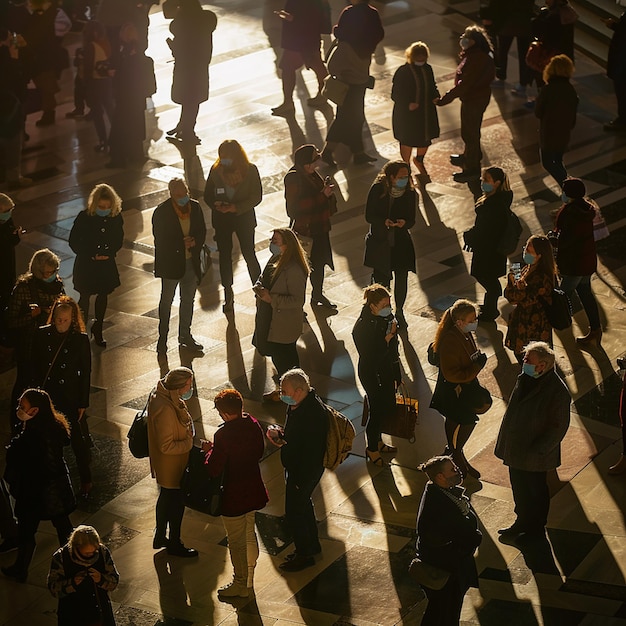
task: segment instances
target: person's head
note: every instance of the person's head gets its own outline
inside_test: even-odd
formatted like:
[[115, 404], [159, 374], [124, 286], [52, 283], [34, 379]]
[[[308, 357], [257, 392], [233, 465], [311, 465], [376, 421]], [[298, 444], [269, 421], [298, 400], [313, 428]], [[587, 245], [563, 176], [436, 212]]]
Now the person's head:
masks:
[[481, 189], [486, 196], [502, 191], [510, 191], [510, 184], [507, 175], [500, 167], [493, 166], [483, 169], [481, 180]]
[[48, 320], [48, 324], [52, 324], [57, 332], [63, 334], [72, 329], [76, 332], [85, 332], [85, 325], [82, 314], [76, 302], [70, 297], [66, 295], [62, 295], [55, 301], [50, 310]]
[[86, 560], [93, 558], [99, 551], [101, 543], [99, 534], [95, 528], [91, 526], [81, 524], [74, 529], [70, 535], [68, 541], [68, 545], [71, 551], [77, 556]]
[[586, 194], [586, 188], [584, 183], [581, 179], [572, 177], [567, 177], [563, 183], [562, 187], [563, 193], [567, 198], [572, 199], [582, 199]]
[[83, 40], [86, 42], [98, 42], [102, 41], [106, 39], [106, 31], [105, 27], [102, 23], [95, 20], [90, 20], [85, 22], [83, 29]]
[[235, 389], [224, 389], [217, 394], [214, 400], [214, 404], [216, 409], [224, 421], [228, 421], [242, 417], [243, 413], [243, 398], [240, 392]]
[[321, 154], [314, 144], [306, 144], [299, 147], [294, 154], [294, 162], [296, 169], [308, 174], [312, 174], [317, 167], [321, 158]]
[[172, 178], [168, 184], [169, 193], [171, 198], [180, 211], [187, 212], [190, 208], [189, 204], [190, 200], [189, 189], [184, 179], [180, 178]]
[[388, 195], [392, 189], [400, 190], [412, 187], [410, 172], [410, 166], [405, 162], [401, 160], [387, 162], [374, 182], [383, 184], [383, 194]]
[[280, 397], [283, 402], [289, 406], [298, 406], [306, 397], [311, 389], [309, 376], [300, 368], [294, 368], [289, 370], [280, 377]]
[[456, 328], [460, 331], [466, 333], [475, 330], [477, 325], [478, 307], [475, 303], [465, 299], [459, 299], [446, 311], [439, 322], [434, 341], [434, 349], [437, 350], [442, 334], [452, 328]]
[[556, 272], [556, 265], [552, 245], [548, 238], [542, 235], [533, 235], [527, 241], [523, 253], [525, 262], [530, 265], [535, 265], [541, 270], [550, 276], [555, 276]]
[[574, 65], [571, 59], [566, 54], [560, 54], [551, 58], [543, 71], [543, 79], [547, 84], [553, 77], [558, 77], [570, 79], [574, 73]]
[[442, 455], [433, 457], [419, 466], [420, 471], [425, 472], [431, 482], [443, 488], [449, 488], [460, 484], [463, 479], [462, 474], [451, 457]]
[[237, 140], [230, 139], [222, 142], [218, 149], [218, 158], [214, 166], [221, 166], [227, 170], [234, 170], [243, 173], [246, 171], [249, 165], [249, 160], [244, 150]]
[[60, 260], [58, 256], [50, 250], [45, 248], [34, 253], [29, 264], [29, 273], [36, 278], [50, 283], [55, 281], [60, 265]]
[[555, 353], [546, 342], [536, 341], [530, 343], [524, 347], [523, 373], [533, 378], [538, 378], [547, 372], [553, 369], [555, 361]]
[[1, 224], [9, 220], [12, 215], [12, 212], [15, 206], [13, 200], [7, 195], [3, 193], [0, 193], [0, 224]]
[[48, 0], [28, 0], [27, 4], [31, 10], [35, 13], [42, 13], [50, 7], [52, 3]]
[[193, 393], [193, 374], [192, 370], [186, 367], [176, 367], [169, 371], [162, 380], [163, 386], [169, 391], [176, 392], [178, 396], [184, 400], [190, 399]]
[[138, 45], [139, 39], [139, 35], [136, 26], [131, 22], [125, 22], [120, 29], [119, 37], [121, 42], [124, 46], [136, 49]]
[[281, 272], [283, 268], [293, 261], [299, 264], [305, 274], [309, 275], [309, 266], [305, 251], [293, 230], [289, 228], [278, 228], [274, 230], [270, 239], [270, 248], [273, 254], [279, 254], [278, 258], [274, 265], [274, 274], [277, 275]]
[[41, 389], [29, 388], [22, 393], [18, 401], [17, 412], [17, 416], [20, 421], [26, 423], [39, 424], [45, 427], [58, 426], [64, 429], [69, 436], [70, 431], [70, 427], [64, 415], [56, 410], [49, 395], [46, 391]]
[[418, 65], [422, 65], [426, 63], [430, 55], [430, 50], [426, 43], [421, 41], [417, 41], [408, 46], [405, 51], [405, 56], [407, 63], [412, 63]]
[[493, 45], [485, 29], [477, 25], [471, 25], [466, 28], [459, 40], [459, 44], [462, 49], [462, 54], [465, 53], [472, 48], [481, 50], [488, 54], [493, 52]]
[[386, 317], [391, 314], [391, 295], [388, 289], [382, 285], [377, 283], [374, 283], [364, 289], [363, 294], [365, 303], [369, 308], [373, 315], [379, 315], [383, 317]]
[[87, 213], [91, 216], [97, 215], [103, 217], [114, 217], [120, 213], [122, 208], [122, 201], [114, 188], [107, 184], [100, 183], [93, 188], [89, 196], [87, 204]]

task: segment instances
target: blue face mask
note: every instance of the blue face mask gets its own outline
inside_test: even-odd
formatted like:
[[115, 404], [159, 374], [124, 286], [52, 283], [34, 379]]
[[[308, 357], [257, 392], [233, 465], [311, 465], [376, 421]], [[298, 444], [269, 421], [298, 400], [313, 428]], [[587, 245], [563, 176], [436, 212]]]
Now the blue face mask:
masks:
[[533, 364], [524, 362], [522, 370], [522, 372], [532, 378], [538, 378], [541, 374], [536, 371], [536, 366]]
[[183, 196], [183, 197], [176, 200], [177, 204], [182, 207], [188, 204], [190, 200], [190, 197], [187, 195]]
[[392, 310], [390, 306], [386, 306], [388, 307], [384, 307], [378, 311], [377, 316], [379, 316], [385, 318], [391, 315], [392, 314]]
[[404, 177], [402, 178], [398, 178], [395, 182], [395, 186], [400, 189], [406, 188], [408, 184], [408, 177]]
[[494, 191], [494, 185], [490, 183], [482, 181], [481, 183], [481, 187], [482, 191], [486, 194], [488, 194]]
[[460, 46], [463, 50], [467, 50], [471, 45], [471, 39], [467, 37], [463, 37], [459, 39]]
[[566, 204], [570, 202], [570, 198], [564, 193], [562, 193], [561, 198], [561, 202], [562, 200], [563, 204]]
[[228, 167], [232, 166], [233, 162], [233, 160], [229, 158], [220, 158], [220, 162], [223, 166]]
[[11, 218], [12, 214], [12, 210], [6, 212], [0, 213], [0, 222], [5, 222], [9, 220]]
[[288, 395], [282, 394], [280, 394], [280, 400], [284, 403], [289, 406], [293, 406], [297, 404], [296, 400], [292, 397]]
[[190, 400], [193, 394], [193, 385], [188, 391], [181, 395], [181, 399], [186, 400], [184, 401]]
[[270, 242], [269, 248], [272, 255], [275, 256], [280, 255], [282, 252], [281, 247], [277, 244], [273, 242]]
[[110, 215], [111, 213], [111, 209], [96, 209], [96, 215], [97, 215], [101, 217], [106, 217]]
[[529, 265], [530, 265], [534, 264], [536, 260], [536, 256], [528, 252], [524, 252], [523, 257], [524, 262]]
[[465, 325], [465, 332], [474, 332], [476, 331], [478, 326], [478, 322], [474, 321]]
[[51, 277], [43, 278], [43, 281], [47, 283], [51, 283], [55, 281], [57, 278], [57, 274], [55, 273], [50, 276]]

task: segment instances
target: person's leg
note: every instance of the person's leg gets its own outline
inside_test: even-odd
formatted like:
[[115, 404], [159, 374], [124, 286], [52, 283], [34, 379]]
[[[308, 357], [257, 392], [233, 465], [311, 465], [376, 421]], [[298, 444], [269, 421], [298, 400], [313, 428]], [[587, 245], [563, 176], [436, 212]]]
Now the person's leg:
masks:
[[322, 551], [318, 536], [318, 530], [311, 496], [320, 479], [323, 472], [323, 467], [320, 473], [297, 482], [287, 473], [285, 500], [285, 516], [294, 540], [295, 550], [299, 557], [312, 557]]
[[408, 164], [410, 163], [411, 156], [413, 148], [410, 146], [405, 145], [401, 143], [399, 143], [399, 147], [401, 159]]
[[22, 514], [18, 516], [18, 550], [15, 562], [11, 566], [1, 568], [4, 574], [17, 580], [23, 582], [27, 577], [29, 566], [31, 562], [35, 551], [36, 545], [35, 537], [40, 521], [37, 516]]
[[416, 155], [413, 159], [413, 162], [417, 168], [420, 175], [428, 176], [428, 172], [424, 164], [425, 156], [428, 150], [428, 146], [424, 147], [416, 147]]
[[618, 80], [614, 80], [614, 86], [617, 102], [617, 119], [619, 123], [626, 126], [626, 77]]
[[157, 350], [166, 350], [171, 312], [171, 308], [176, 289], [180, 281], [175, 279], [161, 278], [161, 295], [158, 309], [159, 317], [159, 325], [158, 329], [159, 333], [158, 346]]
[[480, 145], [482, 120], [484, 112], [489, 101], [485, 103], [479, 102], [461, 102], [461, 137], [465, 144], [464, 157], [464, 171], [473, 174], [479, 174], [481, 165], [482, 154]]
[[197, 279], [193, 267], [192, 259], [187, 259], [185, 273], [180, 282], [179, 330], [178, 333], [179, 338], [186, 339], [191, 337], [191, 327], [193, 315], [194, 300], [197, 286]]
[[428, 599], [428, 604], [426, 610], [422, 619], [421, 626], [458, 626], [464, 597], [466, 590], [461, 587], [458, 577], [452, 574], [441, 590], [435, 590], [423, 587], [424, 592]]
[[87, 294], [81, 293], [78, 302], [78, 306], [82, 313], [86, 325], [89, 318], [90, 299], [91, 294]]
[[547, 483], [546, 472], [530, 472], [509, 467], [509, 473], [517, 519], [514, 526], [519, 532], [540, 533], [544, 530], [547, 520], [550, 499]]
[[56, 517], [51, 518], [51, 522], [55, 528], [60, 547], [63, 547], [68, 541], [71, 533], [73, 529], [73, 526], [68, 516], [66, 515], [54, 516]]
[[519, 79], [519, 84], [523, 89], [524, 93], [527, 86], [531, 84], [533, 79], [532, 72], [526, 63], [525, 57], [529, 46], [531, 42], [531, 38], [526, 35], [518, 35], [517, 38], [518, 63]]
[[366, 86], [352, 85], [348, 90], [344, 104], [344, 108], [347, 108], [347, 112], [348, 116], [346, 128], [346, 142], [354, 155], [362, 155], [364, 150], [363, 139], [363, 127], [365, 123], [364, 100], [366, 90]]
[[564, 180], [567, 178], [567, 172], [563, 163], [563, 152], [551, 151], [540, 149], [541, 164], [544, 168], [554, 179], [558, 183], [561, 188]]
[[406, 328], [406, 321], [404, 315], [403, 308], [406, 300], [408, 288], [408, 270], [396, 270], [393, 272], [394, 278], [394, 298], [396, 310], [396, 317], [399, 323], [404, 325]]
[[[18, 531], [18, 526], [13, 511], [6, 483], [1, 477], [0, 479], [0, 535], [4, 541], [3, 542], [8, 542], [7, 547], [11, 542], [11, 545], [17, 545]], [[0, 552], [3, 551], [0, 544]]]
[[95, 307], [95, 317], [96, 321], [102, 324], [104, 320], [108, 303], [108, 294], [102, 293], [96, 294], [94, 309]]
[[499, 315], [498, 300], [502, 292], [501, 284], [497, 276], [477, 276], [476, 279], [486, 290], [484, 297], [483, 305], [481, 306], [480, 315], [481, 320], [495, 320]]
[[597, 302], [591, 287], [591, 276], [583, 276], [576, 287], [576, 290], [589, 321], [591, 331], [601, 329], [601, 324]]
[[221, 588], [220, 592], [224, 591], [239, 595], [239, 593], [243, 593], [247, 596], [247, 584], [248, 572], [247, 555], [246, 514], [238, 516], [230, 517], [222, 516], [222, 521], [227, 535], [229, 552], [234, 574], [232, 582], [225, 588]]
[[323, 288], [325, 264], [314, 257], [314, 253], [312, 251], [310, 279], [312, 290], [312, 300], [321, 301], [323, 297]]
[[316, 75], [317, 80], [318, 84], [318, 94], [320, 93], [324, 84], [324, 78], [328, 75], [328, 71], [321, 57], [321, 51], [318, 46], [317, 54], [311, 59], [310, 67]]
[[169, 490], [159, 487], [159, 494], [155, 508], [156, 526], [154, 540], [154, 544], [163, 545], [167, 540], [166, 535], [167, 535], [169, 516], [169, 509], [168, 494]]
[[255, 252], [255, 232], [256, 220], [254, 211], [250, 211], [237, 219], [235, 230], [239, 242], [242, 255], [246, 263], [251, 283], [254, 284], [258, 279], [261, 273], [261, 268]]
[[107, 138], [106, 127], [104, 121], [104, 109], [102, 100], [100, 87], [98, 79], [94, 79], [89, 82], [88, 92], [90, 95], [89, 102], [91, 118], [99, 141], [99, 146], [105, 146], [107, 142]]
[[196, 137], [195, 130], [195, 126], [199, 109], [199, 103], [193, 102], [188, 102], [181, 105], [181, 116], [178, 128], [183, 140], [188, 140]]
[[[71, 426], [71, 437], [70, 435], [71, 446], [75, 456], [81, 482], [81, 492], [88, 493], [91, 488], [92, 476], [90, 467], [91, 459], [91, 451], [89, 443], [85, 438], [79, 422], [77, 410], [74, 408], [63, 407], [63, 411]], [[88, 419], [83, 415], [83, 419]]]
[[233, 243], [232, 239], [233, 231], [231, 228], [222, 226], [215, 233], [215, 239], [218, 249], [218, 253], [220, 277], [221, 284], [225, 289], [232, 287], [233, 281], [233, 268], [232, 253]]
[[446, 437], [447, 443], [447, 447], [451, 454], [455, 451], [455, 439], [457, 431], [459, 428], [459, 424], [445, 416], [444, 421], [444, 429]]
[[455, 461], [458, 460], [462, 465], [461, 469], [464, 471], [464, 474], [468, 474], [476, 478], [480, 478], [480, 473], [468, 462], [464, 454], [463, 449], [476, 426], [475, 422], [470, 424], [463, 424], [459, 425], [456, 441], [455, 450]]
[[498, 35], [497, 40], [496, 69], [496, 77], [501, 80], [506, 80], [507, 76], [508, 54], [513, 40], [513, 36], [505, 35]]
[[282, 57], [279, 66], [281, 70], [281, 74], [283, 97], [283, 103], [276, 109], [285, 108], [293, 109], [293, 92], [295, 88], [296, 80], [296, 71], [303, 63], [301, 56], [298, 52], [284, 49], [282, 53]]
[[295, 367], [299, 367], [299, 358], [296, 347], [296, 343], [283, 344], [272, 342], [270, 344], [271, 355], [272, 361], [277, 371], [279, 378], [287, 371]]
[[391, 272], [387, 273], [383, 272], [378, 269], [374, 268], [372, 274], [372, 283], [378, 283], [384, 286], [389, 289], [391, 282], [392, 276]]
[[55, 94], [58, 90], [58, 84], [56, 79], [55, 70], [48, 70], [32, 77], [32, 80], [40, 93], [42, 101], [42, 107], [43, 115], [36, 123], [37, 126], [42, 126], [54, 124], [55, 120], [56, 99]]
[[161, 492], [166, 491], [166, 514], [169, 527], [169, 534], [168, 541], [170, 546], [174, 546], [181, 543], [181, 527], [185, 508], [182, 497], [182, 493], [180, 489], [166, 489], [161, 486]]
[[[367, 395], [369, 406], [369, 417], [366, 429], [367, 450], [371, 453], [378, 452], [382, 441], [381, 433], [381, 429], [383, 418], [395, 410], [395, 386], [393, 376], [391, 372], [384, 372], [376, 376], [365, 375], [363, 372], [359, 372], [359, 377]], [[375, 455], [375, 459], [379, 458]]]
[[253, 586], [254, 571], [259, 557], [259, 548], [258, 541], [255, 530], [255, 511], [251, 511], [245, 515], [246, 535], [246, 558], [248, 571], [246, 584], [248, 588], [252, 588]]

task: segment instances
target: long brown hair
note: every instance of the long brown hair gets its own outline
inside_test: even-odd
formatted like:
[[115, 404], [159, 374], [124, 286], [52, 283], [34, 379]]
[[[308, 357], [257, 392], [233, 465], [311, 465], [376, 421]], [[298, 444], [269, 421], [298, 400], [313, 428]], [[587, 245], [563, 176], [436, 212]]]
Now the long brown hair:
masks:
[[75, 300], [65, 294], [57, 298], [50, 309], [50, 312], [47, 320], [47, 324], [52, 324], [54, 321], [54, 315], [57, 309], [64, 309], [62, 308], [70, 309], [72, 314], [72, 321], [71, 326], [74, 331], [80, 333], [86, 332], [86, 328], [82, 313]]
[[408, 179], [408, 183], [406, 189], [413, 189], [413, 186], [411, 178], [410, 165], [400, 159], [395, 161], [390, 161], [384, 165], [382, 169], [375, 179], [374, 183], [382, 183], [383, 191], [381, 197], [387, 196], [390, 194], [391, 184], [390, 180], [393, 175], [395, 178], [402, 169], [407, 169], [409, 174]]
[[437, 351], [440, 340], [444, 333], [451, 329], [459, 319], [462, 319], [472, 312], [476, 313], [478, 312], [476, 304], [466, 299], [459, 299], [448, 309], [445, 312], [438, 325], [433, 344], [433, 349]]
[[310, 269], [306, 254], [293, 230], [289, 228], [277, 228], [272, 232], [277, 233], [281, 236], [283, 243], [286, 247], [285, 251], [281, 254], [274, 266], [274, 278], [282, 271], [282, 269], [293, 260], [300, 266], [304, 273], [308, 276]]
[[36, 407], [39, 411], [33, 419], [38, 419], [36, 421], [46, 427], [54, 426], [63, 428], [69, 437], [71, 431], [70, 426], [64, 415], [55, 408], [49, 394], [43, 389], [28, 388], [21, 394], [21, 398], [25, 398], [32, 407]]
[[531, 267], [530, 271], [535, 271], [542, 272], [551, 277], [552, 285], [554, 287], [557, 270], [556, 263], [554, 257], [552, 244], [546, 236], [540, 235], [532, 235], [528, 240], [526, 245], [531, 244], [536, 252], [540, 257]]
[[[229, 139], [222, 142], [218, 149], [218, 158], [215, 162], [214, 167], [219, 168], [220, 173], [226, 185], [230, 187], [234, 187], [241, 183], [247, 172], [250, 165], [247, 155], [237, 140]], [[222, 163], [223, 158], [232, 159], [232, 165], [227, 166]]]

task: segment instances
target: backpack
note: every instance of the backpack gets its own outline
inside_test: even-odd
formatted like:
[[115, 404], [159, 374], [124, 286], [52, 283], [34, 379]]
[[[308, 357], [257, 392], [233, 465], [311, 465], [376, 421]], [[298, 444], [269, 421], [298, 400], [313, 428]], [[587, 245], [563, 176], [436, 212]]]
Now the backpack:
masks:
[[352, 444], [356, 434], [355, 427], [347, 417], [335, 409], [331, 406], [325, 404], [329, 425], [326, 446], [326, 450], [324, 455], [323, 466], [328, 469], [335, 470], [348, 456], [352, 448]]
[[556, 330], [564, 330], [570, 327], [572, 323], [572, 310], [570, 300], [565, 292], [558, 288], [554, 288], [551, 295], [551, 303], [542, 296], [538, 296], [538, 299], [543, 308], [549, 323]]
[[498, 244], [496, 249], [498, 253], [506, 255], [512, 254], [517, 248], [521, 234], [523, 229], [520, 221], [517, 215], [513, 211], [509, 211], [507, 219], [506, 227]]

